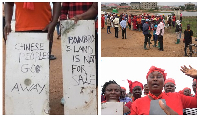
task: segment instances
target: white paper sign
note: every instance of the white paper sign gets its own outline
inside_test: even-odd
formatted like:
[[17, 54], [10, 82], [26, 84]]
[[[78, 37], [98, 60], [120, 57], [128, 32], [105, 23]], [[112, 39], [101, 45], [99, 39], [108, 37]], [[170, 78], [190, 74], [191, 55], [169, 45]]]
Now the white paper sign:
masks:
[[96, 70], [95, 47], [95, 28], [94, 21], [90, 20], [78, 21], [77, 24], [74, 24], [74, 21], [68, 20], [64, 20], [66, 21], [61, 21], [62, 47], [62, 58], [63, 80], [63, 92], [65, 101], [64, 108], [64, 114], [67, 115], [72, 114], [70, 115], [79, 114], [84, 115], [97, 114], [97, 110], [96, 87]]
[[107, 103], [102, 103], [101, 106], [101, 115], [123, 115], [123, 102], [105, 102]]
[[13, 114], [36, 114], [40, 115], [45, 114], [49, 114], [49, 40], [47, 40], [47, 33], [10, 33], [6, 42], [6, 61], [5, 84], [5, 113], [10, 115]]

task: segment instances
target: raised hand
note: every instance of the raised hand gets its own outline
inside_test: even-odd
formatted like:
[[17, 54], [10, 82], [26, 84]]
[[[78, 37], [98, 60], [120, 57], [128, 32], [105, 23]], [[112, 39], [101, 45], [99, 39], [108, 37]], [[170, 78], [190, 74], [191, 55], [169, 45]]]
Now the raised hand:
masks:
[[182, 65], [180, 70], [184, 73], [186, 74], [184, 75], [187, 75], [193, 78], [197, 79], [197, 70], [193, 68], [189, 65], [190, 68], [188, 68], [184, 65], [183, 67]]

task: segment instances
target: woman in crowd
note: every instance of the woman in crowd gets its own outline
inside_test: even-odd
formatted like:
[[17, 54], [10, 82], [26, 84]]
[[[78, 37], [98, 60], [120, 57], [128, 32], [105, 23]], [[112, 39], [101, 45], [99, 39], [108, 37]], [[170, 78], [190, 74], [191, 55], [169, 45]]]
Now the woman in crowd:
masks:
[[[154, 100], [163, 99], [167, 102], [166, 103], [165, 105], [161, 100], [159, 102], [159, 104], [161, 108], [166, 114], [171, 115], [182, 115], [183, 113], [183, 109], [186, 108], [196, 108], [197, 106], [197, 94], [194, 96], [196, 97], [186, 96], [175, 92], [171, 93], [172, 92], [166, 93], [162, 92], [165, 80], [166, 80], [166, 74], [164, 69], [158, 68], [154, 66], [152, 66], [146, 76], [147, 82], [149, 88], [149, 92], [148, 96], [143, 97], [133, 102], [131, 108], [131, 115], [148, 115], [150, 112], [150, 106], [151, 100]], [[192, 68], [188, 69], [185, 65], [184, 67], [180, 67], [182, 68], [181, 71], [187, 75], [191, 76], [195, 76], [197, 77], [197, 71], [196, 71]]]
[[[106, 82], [103, 86], [102, 91], [102, 95], [106, 96], [105, 97], [105, 101], [101, 102], [103, 103], [108, 102], [119, 102], [121, 94], [121, 89], [120, 85], [118, 85], [114, 80], [112, 81]], [[123, 113], [126, 115], [130, 113], [130, 109], [128, 107], [124, 106], [123, 109]]]
[[137, 81], [132, 82], [131, 80], [128, 80], [130, 92], [131, 92], [133, 96], [132, 101], [131, 103], [131, 101], [126, 104], [125, 106], [127, 106], [130, 110], [131, 106], [132, 102], [134, 102], [136, 99], [141, 98], [143, 88], [143, 84]]

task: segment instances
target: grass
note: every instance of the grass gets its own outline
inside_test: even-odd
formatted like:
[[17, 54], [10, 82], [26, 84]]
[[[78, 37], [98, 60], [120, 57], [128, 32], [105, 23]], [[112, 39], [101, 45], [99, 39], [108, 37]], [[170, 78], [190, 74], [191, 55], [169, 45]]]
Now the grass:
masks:
[[[181, 24], [182, 24], [182, 34], [185, 30], [186, 28], [187, 30], [187, 24], [190, 24], [190, 28], [193, 32], [193, 37], [197, 37], [197, 17], [195, 16], [190, 16], [186, 17], [187, 16], [183, 17], [183, 20]], [[170, 33], [175, 33], [175, 26], [174, 29], [172, 25], [171, 28], [171, 29], [166, 30]]]

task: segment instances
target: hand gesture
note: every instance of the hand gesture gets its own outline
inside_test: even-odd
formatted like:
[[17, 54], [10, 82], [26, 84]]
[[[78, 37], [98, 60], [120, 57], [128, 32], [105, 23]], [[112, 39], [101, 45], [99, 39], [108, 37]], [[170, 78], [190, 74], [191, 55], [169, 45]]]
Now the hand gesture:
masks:
[[187, 75], [193, 78], [197, 79], [197, 70], [192, 68], [189, 64], [190, 69], [189, 67], [188, 69], [185, 65], [180, 67], [183, 69], [179, 69], [184, 73], [186, 74], [184, 75]]
[[53, 41], [53, 34], [55, 29], [56, 23], [51, 22], [41, 31], [48, 31], [48, 35], [47, 36], [48, 40], [52, 39]]
[[82, 19], [81, 15], [77, 15], [72, 18], [70, 19], [73, 20], [74, 20], [75, 24], [76, 24], [78, 20], [82, 20]]
[[168, 106], [161, 101], [163, 100], [159, 100], [159, 104], [162, 110], [168, 115], [178, 115], [178, 113], [177, 113]]

